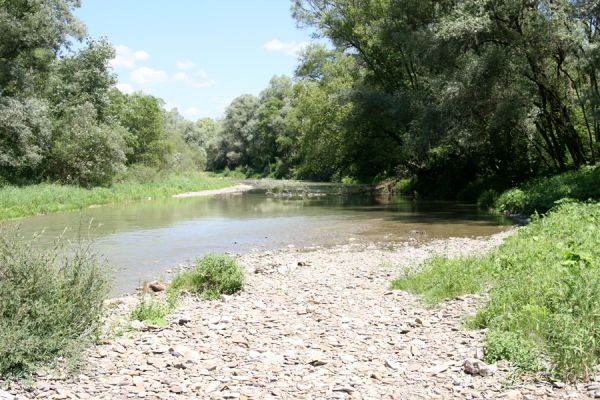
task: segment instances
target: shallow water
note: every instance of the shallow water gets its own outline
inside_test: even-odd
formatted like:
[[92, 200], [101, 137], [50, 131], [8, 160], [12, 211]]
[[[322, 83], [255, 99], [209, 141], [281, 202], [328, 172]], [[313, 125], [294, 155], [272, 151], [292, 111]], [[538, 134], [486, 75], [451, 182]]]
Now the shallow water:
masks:
[[166, 276], [166, 270], [208, 253], [241, 253], [257, 249], [267, 250], [292, 245], [300, 247], [315, 245], [326, 246], [347, 242], [352, 238], [376, 241], [383, 241], [489, 235], [503, 230], [510, 226], [510, 220], [478, 210], [476, 206], [453, 202], [414, 201], [400, 197], [364, 194], [340, 194], [342, 187], [334, 185], [304, 184], [303, 188], [311, 192], [328, 193], [323, 197], [274, 197], [266, 194], [266, 188], [233, 195], [154, 200], [84, 209], [79, 211], [38, 216], [19, 220], [20, 230], [26, 237], [44, 231], [39, 245], [47, 245], [62, 232], [67, 239], [90, 234], [95, 237], [95, 247], [115, 269], [114, 295], [132, 291], [140, 282]]

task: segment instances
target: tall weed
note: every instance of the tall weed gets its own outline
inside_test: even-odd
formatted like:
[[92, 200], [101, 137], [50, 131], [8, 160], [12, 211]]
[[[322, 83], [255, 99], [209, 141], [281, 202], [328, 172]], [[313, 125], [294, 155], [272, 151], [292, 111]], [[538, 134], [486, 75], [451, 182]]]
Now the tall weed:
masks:
[[100, 326], [104, 300], [108, 293], [109, 282], [106, 265], [91, 251], [89, 243], [81, 242], [73, 248], [67, 248], [59, 239], [54, 247], [47, 250], [39, 250], [33, 242], [25, 240], [16, 229], [0, 230], [0, 375], [20, 375], [29, 373], [41, 364], [51, 362], [59, 357], [74, 358], [95, 336]]

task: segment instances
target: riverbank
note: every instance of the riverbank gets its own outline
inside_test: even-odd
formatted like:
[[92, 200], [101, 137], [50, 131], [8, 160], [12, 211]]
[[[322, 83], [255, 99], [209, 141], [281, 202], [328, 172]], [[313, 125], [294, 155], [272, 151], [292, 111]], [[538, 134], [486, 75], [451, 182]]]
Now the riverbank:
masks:
[[51, 184], [47, 183], [20, 187], [10, 186], [0, 188], [0, 220], [5, 220], [35, 215], [80, 209], [101, 205], [168, 197], [178, 194], [189, 192], [195, 192], [227, 188], [235, 185], [236, 181], [201, 173], [184, 173], [161, 176], [151, 176], [146, 179], [137, 179], [116, 183], [109, 187], [98, 187], [87, 189], [78, 186]]
[[254, 186], [247, 184], [239, 184], [234, 186], [220, 189], [208, 190], [196, 191], [177, 194], [172, 196], [175, 198], [179, 198], [200, 197], [216, 195], [241, 193], [246, 191], [253, 190]]
[[444, 302], [434, 309], [407, 292], [389, 290], [390, 281], [408, 268], [413, 268], [433, 254], [452, 256], [483, 253], [495, 247], [513, 231], [509, 231], [488, 237], [472, 239], [454, 238], [423, 243], [360, 243], [353, 240], [346, 245], [329, 248], [288, 249], [272, 252], [256, 252], [241, 256], [239, 260], [246, 273], [246, 287], [243, 292], [220, 301], [205, 302], [189, 297], [184, 298], [175, 312], [166, 318], [170, 324], [164, 329], [130, 327], [128, 316], [138, 299], [134, 296], [111, 300], [105, 326], [108, 333], [101, 344], [86, 352], [87, 366], [75, 377], [62, 377], [55, 371], [37, 375], [29, 388], [14, 386], [13, 391], [20, 398], [81, 398], [108, 399], [133, 398], [166, 399], [201, 398], [262, 399], [266, 398], [445, 399], [483, 398], [528, 399], [549, 398], [588, 398], [584, 388], [544, 383], [526, 383], [507, 389], [512, 369], [501, 363], [491, 376], [470, 375], [464, 372], [463, 361], [480, 356], [483, 346], [484, 330], [468, 331], [463, 325], [463, 316], [474, 313], [482, 298], [471, 295]]

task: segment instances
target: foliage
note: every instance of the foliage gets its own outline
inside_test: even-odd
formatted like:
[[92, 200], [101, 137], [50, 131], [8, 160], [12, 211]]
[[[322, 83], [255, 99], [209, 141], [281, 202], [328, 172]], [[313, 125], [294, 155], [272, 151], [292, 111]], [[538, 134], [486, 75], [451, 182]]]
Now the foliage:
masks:
[[92, 340], [100, 327], [103, 302], [108, 293], [108, 281], [106, 267], [91, 250], [89, 244], [84, 242], [68, 247], [58, 240], [53, 248], [41, 251], [36, 244], [21, 237], [15, 229], [3, 229], [0, 239], [0, 375], [19, 375], [32, 372], [40, 364], [54, 361], [59, 357], [73, 358]]
[[185, 192], [224, 188], [233, 185], [233, 181], [208, 176], [204, 173], [160, 173], [153, 169], [144, 168], [134, 170], [123, 179], [109, 187], [98, 187], [87, 189], [78, 186], [51, 184], [46, 183], [21, 187], [12, 186], [8, 185], [0, 188], [0, 220], [8, 219], [40, 214], [78, 209], [96, 205], [144, 200], [150, 197], [155, 198], [166, 197]]
[[566, 172], [562, 174], [536, 180], [529, 182], [517, 188], [511, 189], [501, 194], [495, 203], [496, 210], [514, 213], [530, 214], [534, 212], [545, 212], [554, 206], [557, 201], [563, 198], [570, 198], [582, 201], [600, 199], [600, 167], [585, 167], [578, 170]]
[[65, 184], [76, 184], [89, 188], [95, 186], [109, 186], [117, 174], [124, 171], [126, 158], [124, 149], [125, 145], [123, 139], [124, 129], [117, 125], [98, 124], [95, 109], [90, 103], [85, 104], [68, 110], [55, 128], [55, 133], [49, 153], [49, 158], [47, 162], [47, 174], [53, 178]]
[[48, 148], [50, 141], [51, 133], [48, 115], [48, 103], [42, 100], [31, 98], [22, 99], [0, 96], [0, 175], [13, 177], [17, 175], [24, 175], [27, 169], [35, 169], [39, 167]]
[[532, 345], [531, 341], [522, 336], [520, 332], [501, 331], [493, 330], [488, 333], [485, 342], [485, 361], [488, 363], [494, 363], [500, 360], [510, 360], [513, 365], [524, 371], [535, 372], [540, 370], [541, 366], [541, 356], [536, 348]]
[[234, 258], [227, 256], [209, 255], [197, 260], [196, 266], [193, 270], [177, 275], [169, 287], [169, 292], [176, 294], [186, 290], [196, 294], [200, 295], [205, 299], [218, 299], [221, 294], [233, 294], [243, 289], [244, 281], [244, 275], [242, 270]]
[[165, 300], [158, 299], [153, 295], [148, 296], [143, 293], [139, 296], [139, 301], [135, 309], [133, 309], [130, 315], [130, 320], [136, 320], [162, 327], [167, 327], [167, 322], [165, 317], [175, 309], [175, 301], [172, 297]]
[[390, 286], [394, 289], [403, 290], [419, 293], [428, 303], [436, 303], [447, 298], [453, 298], [466, 293], [474, 293], [480, 291], [484, 283], [489, 279], [486, 262], [474, 257], [464, 257], [453, 259], [448, 259], [441, 257], [433, 257], [424, 264], [418, 273], [411, 271], [404, 272], [404, 275], [393, 281]]
[[[490, 301], [479, 310], [473, 322], [476, 326], [488, 328], [488, 354], [491, 359], [506, 357], [520, 367], [528, 369], [533, 367], [531, 360], [536, 352], [549, 360], [555, 373], [565, 379], [589, 378], [600, 359], [600, 349], [597, 345], [600, 339], [600, 237], [597, 233], [600, 227], [600, 204], [582, 204], [566, 202], [553, 209], [545, 218], [538, 218], [505, 241], [498, 250], [491, 254], [477, 258], [447, 260], [437, 258], [426, 263], [421, 271], [403, 277], [393, 283], [394, 287], [421, 293], [428, 301], [437, 301], [466, 293], [473, 293], [490, 286]], [[519, 342], [508, 345], [508, 339]]]

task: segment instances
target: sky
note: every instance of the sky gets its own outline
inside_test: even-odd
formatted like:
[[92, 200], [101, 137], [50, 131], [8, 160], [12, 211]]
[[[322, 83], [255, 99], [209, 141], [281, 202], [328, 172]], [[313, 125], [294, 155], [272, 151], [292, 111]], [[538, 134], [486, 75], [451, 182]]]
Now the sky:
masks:
[[176, 108], [187, 119], [194, 120], [205, 117], [218, 118], [222, 115], [226, 106], [236, 97], [244, 93], [258, 95], [274, 75], [292, 75], [297, 63], [297, 52], [311, 41], [311, 31], [298, 28], [290, 12], [290, 0], [82, 0], [82, 7], [75, 11], [76, 16], [87, 26], [88, 34], [94, 38], [106, 37], [115, 47], [117, 55], [110, 63], [118, 77], [118, 88], [125, 93], [140, 91], [164, 99], [167, 109]]

